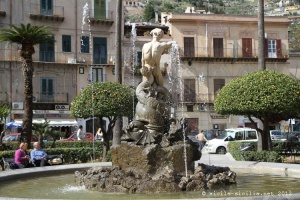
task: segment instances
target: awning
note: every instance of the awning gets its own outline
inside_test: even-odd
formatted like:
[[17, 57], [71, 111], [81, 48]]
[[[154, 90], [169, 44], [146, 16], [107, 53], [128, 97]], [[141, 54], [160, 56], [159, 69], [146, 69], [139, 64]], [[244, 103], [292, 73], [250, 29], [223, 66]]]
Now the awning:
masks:
[[[67, 126], [65, 127], [74, 126], [78, 126], [78, 124], [76, 120], [74, 119], [47, 119], [48, 122], [49, 120], [49, 126], [52, 127], [60, 127]], [[32, 123], [43, 123], [46, 121], [43, 119], [33, 119]], [[15, 125], [16, 124], [22, 125], [22, 121], [24, 120], [16, 119], [15, 121]]]

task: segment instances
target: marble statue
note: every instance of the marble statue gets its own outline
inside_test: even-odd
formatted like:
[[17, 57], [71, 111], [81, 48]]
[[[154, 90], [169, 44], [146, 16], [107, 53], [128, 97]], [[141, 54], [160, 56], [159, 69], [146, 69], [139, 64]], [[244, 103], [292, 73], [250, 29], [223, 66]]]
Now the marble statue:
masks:
[[171, 48], [173, 41], [167, 42], [160, 42], [161, 39], [164, 33], [162, 29], [156, 28], [150, 32], [153, 38], [151, 42], [145, 43], [142, 49], [142, 64], [141, 73], [143, 77], [142, 82], [136, 87], [136, 94], [138, 101], [136, 107], [135, 118], [128, 126], [123, 129], [125, 134], [137, 144], [143, 144], [160, 143], [164, 134], [169, 132], [170, 124], [169, 118], [170, 116], [170, 107], [169, 105], [172, 101], [172, 96], [163, 84], [163, 76], [161, 71], [160, 62], [161, 56]]

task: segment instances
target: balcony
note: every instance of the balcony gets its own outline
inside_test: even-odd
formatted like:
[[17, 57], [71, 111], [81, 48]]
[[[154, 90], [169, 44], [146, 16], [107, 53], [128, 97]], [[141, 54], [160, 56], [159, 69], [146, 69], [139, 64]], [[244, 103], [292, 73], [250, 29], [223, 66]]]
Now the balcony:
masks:
[[[188, 49], [185, 51], [184, 47], [180, 47], [179, 50], [179, 54], [181, 58], [182, 61], [187, 61], [191, 63], [193, 61], [200, 61], [223, 62], [229, 62], [233, 63], [236, 62], [257, 62], [258, 60], [258, 56], [257, 58], [258, 51], [257, 49], [247, 50], [243, 50], [241, 46], [240, 46], [236, 48], [229, 48], [217, 49], [204, 47], [200, 47], [193, 49]], [[283, 55], [282, 51], [283, 52], [284, 52], [288, 51], [286, 49], [282, 49], [281, 51], [278, 50], [274, 52], [268, 52], [266, 55], [266, 62], [280, 62], [285, 63], [288, 59], [288, 55]]]
[[[57, 63], [64, 64], [62, 63], [69, 64], [89, 64], [87, 65], [93, 64], [93, 65], [110, 66], [112, 65], [108, 58], [104, 59], [101, 62], [103, 63], [92, 63], [91, 59], [93, 54], [89, 53], [81, 53], [77, 54], [77, 58], [76, 59], [76, 54], [73, 52], [54, 52], [36, 51], [32, 58], [34, 62], [51, 63]], [[21, 58], [16, 47], [12, 49], [0, 49], [1, 52], [0, 57], [0, 61], [21, 61]], [[99, 60], [95, 60], [95, 62], [97, 61]]]
[[64, 7], [62, 6], [53, 6], [50, 8], [42, 8], [41, 4], [30, 4], [30, 11], [29, 15], [31, 19], [37, 20], [52, 21], [60, 21], [60, 22], [64, 21]]
[[67, 93], [50, 93], [44, 92], [46, 93], [41, 93], [35, 92], [37, 93], [33, 93], [33, 102], [36, 103], [65, 103], [69, 103], [69, 94]]
[[113, 11], [105, 10], [90, 9], [89, 12], [90, 17], [90, 21], [92, 25], [112, 25], [114, 21], [113, 20]]

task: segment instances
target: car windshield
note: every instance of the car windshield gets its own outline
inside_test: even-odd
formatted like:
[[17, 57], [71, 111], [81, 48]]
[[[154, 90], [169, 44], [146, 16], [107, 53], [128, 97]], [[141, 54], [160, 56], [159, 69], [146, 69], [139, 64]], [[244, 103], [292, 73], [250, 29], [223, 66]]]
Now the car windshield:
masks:
[[216, 138], [219, 139], [224, 139], [228, 137], [229, 136], [234, 137], [234, 131], [231, 131], [227, 130], [223, 132]]

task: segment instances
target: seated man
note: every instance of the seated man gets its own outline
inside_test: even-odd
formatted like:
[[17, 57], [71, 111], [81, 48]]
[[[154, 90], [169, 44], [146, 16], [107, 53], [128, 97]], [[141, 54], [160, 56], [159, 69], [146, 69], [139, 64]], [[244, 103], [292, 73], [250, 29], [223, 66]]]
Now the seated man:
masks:
[[32, 161], [32, 163], [36, 166], [45, 166], [47, 162], [47, 154], [44, 150], [40, 148], [40, 146], [38, 142], [36, 142], [32, 145], [34, 146], [34, 150], [32, 150], [30, 154]]

